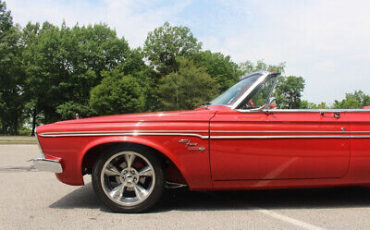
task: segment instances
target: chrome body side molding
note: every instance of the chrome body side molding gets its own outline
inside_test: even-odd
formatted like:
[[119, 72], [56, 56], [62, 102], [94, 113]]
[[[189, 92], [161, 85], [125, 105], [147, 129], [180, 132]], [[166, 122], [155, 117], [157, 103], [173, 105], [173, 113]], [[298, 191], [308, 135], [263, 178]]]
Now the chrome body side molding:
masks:
[[260, 112], [269, 113], [318, 113], [322, 114], [327, 113], [337, 113], [356, 112], [370, 112], [370, 109], [264, 109], [260, 111], [254, 110], [247, 110], [237, 109], [235, 110], [244, 113], [262, 113]]
[[261, 131], [255, 130], [234, 130], [230, 131], [228, 130], [212, 130], [211, 133], [369, 133], [370, 135], [370, 131], [344, 131], [346, 130], [340, 131], [323, 131], [305, 130], [265, 130]]
[[210, 137], [207, 135], [202, 135], [194, 133], [179, 133], [175, 132], [171, 133], [153, 132], [131, 132], [127, 131], [129, 132], [107, 132], [83, 133], [77, 132], [71, 133], [73, 132], [67, 133], [46, 133], [40, 134], [40, 136], [45, 137], [73, 137], [78, 136], [82, 137], [86, 136], [190, 136], [197, 137], [203, 139], [207, 139]]
[[[73, 137], [80, 136], [78, 137], [101, 136], [183, 136], [196, 137], [202, 139], [295, 139], [293, 138], [301, 139], [306, 138], [308, 139], [321, 138], [370, 138], [370, 131], [334, 131], [330, 130], [326, 131], [319, 131], [309, 130], [305, 131], [299, 130], [293, 131], [295, 130], [262, 130], [264, 131], [250, 130], [231, 131], [227, 130], [214, 130], [209, 133], [230, 133], [241, 134], [245, 133], [258, 134], [260, 133], [265, 135], [221, 135], [219, 136], [215, 135], [213, 136], [203, 135], [196, 133], [191, 132], [209, 132], [204, 130], [187, 130], [187, 132], [180, 132], [184, 130], [176, 130], [168, 131], [164, 132], [164, 130], [151, 130], [149, 131], [99, 131], [77, 132], [62, 132], [44, 133], [39, 135], [42, 137]], [[276, 135], [277, 134], [294, 134], [292, 133], [301, 134], [317, 134], [315, 135]], [[266, 135], [269, 133], [274, 134], [274, 135]], [[352, 134], [361, 134], [359, 135], [350, 135]], [[330, 135], [324, 135], [326, 134], [332, 134]], [[338, 135], [332, 135], [337, 133]], [[340, 135], [341, 134], [347, 134], [345, 135]], [[323, 135], [316, 135], [321, 134]], [[367, 134], [369, 135], [362, 135]]]
[[286, 135], [266, 136], [257, 136], [248, 135], [244, 136], [211, 136], [210, 139], [330, 139], [351, 138], [370, 138], [370, 135]]

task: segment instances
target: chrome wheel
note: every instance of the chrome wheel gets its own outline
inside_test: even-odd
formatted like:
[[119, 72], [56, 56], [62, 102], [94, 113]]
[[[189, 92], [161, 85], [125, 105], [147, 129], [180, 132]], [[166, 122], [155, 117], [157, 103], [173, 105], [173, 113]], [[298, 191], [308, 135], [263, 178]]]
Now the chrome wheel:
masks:
[[143, 203], [151, 194], [155, 185], [155, 179], [156, 177], [154, 168], [148, 159], [140, 153], [132, 151], [122, 151], [111, 156], [105, 163], [102, 168], [100, 178], [103, 191], [110, 200], [121, 206], [133, 206]]

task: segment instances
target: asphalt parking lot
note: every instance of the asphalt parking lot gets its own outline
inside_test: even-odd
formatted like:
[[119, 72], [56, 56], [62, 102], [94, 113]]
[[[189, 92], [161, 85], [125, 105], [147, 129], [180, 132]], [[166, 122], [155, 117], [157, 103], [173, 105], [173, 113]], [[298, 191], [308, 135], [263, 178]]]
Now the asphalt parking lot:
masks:
[[99, 203], [94, 194], [89, 177], [85, 177], [86, 185], [81, 187], [75, 187], [62, 184], [55, 178], [54, 174], [35, 171], [27, 160], [40, 156], [37, 145], [0, 145], [0, 229], [6, 230], [11, 229], [370, 229], [370, 188], [342, 188], [295, 190], [211, 192], [192, 192], [185, 190], [169, 191], [155, 210], [151, 213], [139, 214], [122, 214], [112, 213]]

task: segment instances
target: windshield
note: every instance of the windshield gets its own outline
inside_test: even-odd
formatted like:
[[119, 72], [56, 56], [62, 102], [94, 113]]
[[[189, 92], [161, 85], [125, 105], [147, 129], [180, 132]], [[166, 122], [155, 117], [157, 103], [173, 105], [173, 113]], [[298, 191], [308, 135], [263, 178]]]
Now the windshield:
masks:
[[253, 84], [261, 75], [262, 74], [258, 73], [245, 77], [245, 78], [234, 85], [219, 96], [210, 102], [211, 105], [231, 105], [235, 103]]

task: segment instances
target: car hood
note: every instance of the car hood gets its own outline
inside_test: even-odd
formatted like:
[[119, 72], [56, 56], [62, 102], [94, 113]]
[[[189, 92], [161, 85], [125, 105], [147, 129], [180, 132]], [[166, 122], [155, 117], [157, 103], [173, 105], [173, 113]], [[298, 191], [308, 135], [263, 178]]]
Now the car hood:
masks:
[[53, 123], [57, 125], [76, 124], [97, 123], [109, 123], [132, 122], [137, 122], [142, 121], [140, 122], [161, 121], [202, 121], [209, 120], [217, 111], [213, 108], [206, 108], [202, 107], [194, 110], [182, 111], [172, 111], [160, 112], [142, 113], [128, 114], [120, 115], [104, 116], [88, 118], [72, 120], [62, 121]]

